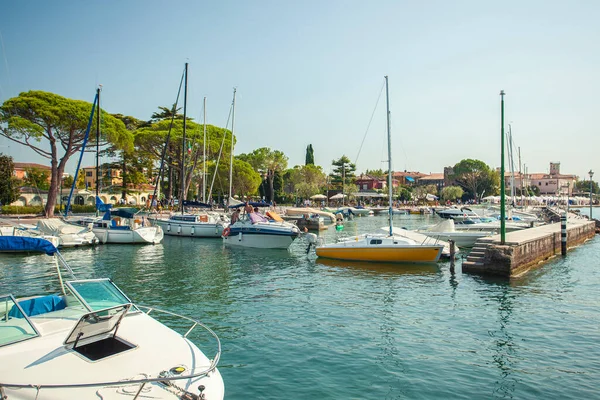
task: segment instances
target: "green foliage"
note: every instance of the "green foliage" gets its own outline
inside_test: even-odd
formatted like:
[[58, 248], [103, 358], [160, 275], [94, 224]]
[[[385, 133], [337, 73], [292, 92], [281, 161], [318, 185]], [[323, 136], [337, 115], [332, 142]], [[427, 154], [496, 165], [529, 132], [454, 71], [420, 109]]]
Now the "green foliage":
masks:
[[396, 190], [396, 194], [398, 199], [402, 201], [408, 201], [412, 200], [412, 195], [413, 187], [411, 186], [404, 186], [400, 185]]
[[414, 187], [412, 194], [413, 194], [413, 198], [415, 198], [418, 200], [425, 200], [428, 193], [429, 194], [437, 194], [437, 187], [434, 185], [429, 185], [425, 186], [418, 186]]
[[250, 196], [255, 194], [262, 180], [260, 175], [255, 171], [249, 163], [238, 159], [234, 159], [233, 168], [233, 193], [242, 196]]
[[459, 198], [462, 198], [464, 192], [462, 188], [458, 186], [448, 186], [443, 188], [441, 192], [441, 196], [442, 200], [447, 201], [454, 201]]
[[374, 178], [382, 179], [386, 177], [387, 176], [387, 172], [384, 172], [382, 169], [372, 170], [367, 169], [365, 173], [365, 174]]
[[49, 175], [48, 171], [38, 168], [27, 168], [25, 171], [25, 176], [23, 180], [25, 186], [29, 186], [34, 187], [38, 189], [44, 190], [48, 190], [50, 186], [48, 179]]
[[309, 144], [306, 150], [305, 165], [314, 165], [314, 151], [312, 145], [313, 144]]
[[287, 167], [288, 157], [282, 152], [278, 150], [272, 150], [266, 147], [255, 149], [252, 153], [246, 154], [240, 154], [237, 158], [247, 162], [260, 174], [265, 177], [266, 177], [268, 185], [265, 196], [267, 201], [273, 201], [275, 197], [274, 179], [277, 172], [283, 172]]
[[[9, 205], [0, 207], [3, 215], [28, 215], [26, 214], [42, 215], [45, 211], [43, 206], [12, 206]], [[91, 213], [95, 211], [95, 205], [71, 205], [71, 210], [73, 214], [82, 213]], [[54, 211], [55, 215], [60, 213], [60, 205], [56, 205]], [[67, 205], [63, 205], [64, 208]]]
[[12, 157], [0, 153], [0, 202], [7, 205], [15, 201], [19, 197], [18, 180], [13, 176], [14, 164]]
[[74, 179], [73, 176], [69, 176], [71, 175], [67, 176], [63, 179], [62, 187], [65, 188], [70, 188], [73, 184]]
[[354, 173], [356, 170], [356, 165], [350, 162], [350, 160], [347, 156], [343, 155], [340, 159], [332, 161], [333, 171], [330, 175], [332, 184], [339, 189], [343, 188], [342, 187], [342, 183], [347, 186], [348, 185], [353, 184], [356, 178]]
[[182, 109], [181, 107], [176, 109], [176, 105], [174, 103], [173, 106], [170, 108], [159, 106], [159, 111], [153, 113], [149, 122], [152, 123], [157, 122], [163, 120], [171, 120], [174, 114], [175, 115], [175, 119], [179, 120], [183, 120], [183, 114], [178, 113]]
[[[56, 191], [59, 187], [63, 172], [67, 162], [71, 156], [80, 152], [92, 107], [92, 104], [85, 101], [69, 99], [55, 94], [41, 91], [29, 91], [7, 100], [0, 107], [0, 135], [5, 137], [17, 143], [32, 148], [37, 154], [49, 159], [52, 167], [50, 189], [46, 209], [46, 216], [52, 216], [56, 199]], [[133, 149], [133, 136], [125, 128], [123, 123], [102, 110], [100, 146], [104, 147], [108, 142], [120, 149]], [[96, 141], [96, 135], [90, 135], [88, 145], [93, 146]], [[96, 117], [91, 128], [95, 131]]]
[[498, 172], [493, 170], [483, 162], [479, 160], [465, 159], [457, 163], [453, 168], [453, 174], [450, 178], [454, 180], [459, 185], [464, 189], [468, 198], [477, 199], [483, 196], [481, 194], [490, 195], [494, 195], [499, 192], [500, 178]]
[[326, 184], [326, 176], [321, 167], [313, 165], [306, 165], [302, 166], [295, 166], [293, 169], [286, 171], [287, 182], [286, 189], [289, 193], [296, 193], [303, 198], [308, 198], [313, 195], [319, 193]]
[[[580, 180], [576, 182], [575, 182], [574, 186], [573, 191], [578, 192], [585, 193], [589, 193], [590, 191], [590, 180]], [[592, 191], [594, 194], [600, 192], [599, 187], [597, 182], [593, 181], [592, 182]]]

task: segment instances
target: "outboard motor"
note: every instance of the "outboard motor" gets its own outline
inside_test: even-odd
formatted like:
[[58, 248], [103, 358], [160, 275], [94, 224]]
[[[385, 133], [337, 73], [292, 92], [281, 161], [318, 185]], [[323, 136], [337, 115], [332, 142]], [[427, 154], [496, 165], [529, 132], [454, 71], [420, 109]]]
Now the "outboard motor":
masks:
[[305, 235], [309, 243], [307, 248], [306, 253], [307, 254], [310, 252], [311, 246], [317, 243], [317, 235], [313, 233], [305, 233]]

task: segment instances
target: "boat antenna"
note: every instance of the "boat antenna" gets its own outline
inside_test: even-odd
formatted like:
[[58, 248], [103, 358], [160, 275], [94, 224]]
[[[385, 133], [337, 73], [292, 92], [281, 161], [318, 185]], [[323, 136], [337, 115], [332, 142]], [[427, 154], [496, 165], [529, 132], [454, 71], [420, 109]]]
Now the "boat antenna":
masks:
[[[152, 208], [152, 204], [156, 198], [158, 189], [161, 181], [164, 168], [164, 163], [166, 152], [168, 148], [171, 134], [177, 109], [178, 102], [180, 95], [185, 73], [185, 69], [180, 81], [180, 83], [175, 104], [173, 105], [171, 121], [169, 129], [161, 157], [161, 163], [159, 168], [159, 172], [153, 194], [152, 199], [151, 206]], [[158, 200], [155, 201], [158, 207]]]
[[188, 75], [188, 64], [186, 61], [185, 66], [185, 72], [184, 95], [184, 103], [183, 110], [184, 108], [183, 121], [183, 136], [182, 140], [183, 142], [182, 153], [181, 176], [181, 190], [180, 203], [181, 213], [184, 213], [183, 199], [184, 200], [186, 194], [185, 181], [186, 176], [185, 171], [185, 165], [186, 143], [186, 119], [187, 97]]
[[391, 130], [390, 121], [389, 98], [388, 77], [386, 74], [385, 78], [386, 92], [387, 125], [388, 147], [388, 186], [389, 208], [389, 235], [392, 236], [393, 234], [393, 228], [392, 223], [393, 219], [392, 200], [393, 202], [392, 195], [393, 189], [392, 185], [393, 181], [392, 176], [392, 168], [391, 145]]
[[[233, 164], [234, 142], [234, 132], [235, 110], [235, 104], [236, 90], [238, 90], [234, 87], [233, 92], [232, 111], [232, 115], [231, 138], [231, 149], [230, 160], [229, 183], [229, 197], [231, 198], [233, 197], [232, 192], [232, 180]], [[229, 202], [228, 200], [228, 204], [229, 206]]]

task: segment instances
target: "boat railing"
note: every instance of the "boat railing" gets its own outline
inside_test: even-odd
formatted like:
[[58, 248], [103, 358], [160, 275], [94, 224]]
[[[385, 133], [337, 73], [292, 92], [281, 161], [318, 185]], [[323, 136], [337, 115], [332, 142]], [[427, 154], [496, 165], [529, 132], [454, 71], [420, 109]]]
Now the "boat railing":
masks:
[[216, 341], [217, 347], [217, 351], [214, 357], [210, 359], [210, 364], [205, 368], [200, 371], [185, 375], [184, 374], [168, 376], [169, 370], [162, 371], [155, 377], [147, 377], [136, 379], [80, 383], [36, 384], [21, 384], [0, 382], [0, 395], [3, 395], [3, 388], [25, 388], [36, 389], [38, 393], [43, 389], [61, 389], [95, 387], [124, 386], [124, 385], [131, 386], [139, 384], [140, 387], [133, 399], [138, 398], [146, 384], [157, 382], [166, 382], [186, 380], [206, 376], [213, 372], [216, 368], [220, 359], [221, 353], [221, 344], [219, 339], [215, 332], [200, 321], [172, 312], [152, 307], [135, 304], [136, 307], [143, 311], [148, 315], [152, 312], [158, 312], [185, 320], [191, 323], [190, 327], [182, 337], [188, 340], [187, 337], [198, 325], [211, 334]]

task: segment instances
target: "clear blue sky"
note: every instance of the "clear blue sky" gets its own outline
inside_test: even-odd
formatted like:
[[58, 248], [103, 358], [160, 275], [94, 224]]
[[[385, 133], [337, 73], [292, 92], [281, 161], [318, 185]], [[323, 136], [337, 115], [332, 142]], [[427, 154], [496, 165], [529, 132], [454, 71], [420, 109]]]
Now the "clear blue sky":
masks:
[[[0, 102], [28, 90], [50, 91], [70, 98], [92, 101], [96, 84], [103, 84], [103, 109], [147, 120], [158, 107], [173, 104], [184, 63], [190, 62], [188, 111], [191, 116], [200, 121], [203, 96], [207, 96], [208, 123], [225, 126], [234, 85], [238, 90], [236, 117], [237, 154], [265, 146], [285, 152], [291, 166], [303, 163], [306, 145], [313, 144], [316, 162], [329, 172], [331, 161], [345, 154], [355, 161], [385, 76], [389, 74], [394, 169], [437, 173], [464, 158], [478, 158], [494, 168], [500, 164], [500, 89], [506, 90], [506, 124], [511, 123], [515, 142], [530, 173], [548, 171], [549, 161], [561, 161], [561, 172], [586, 176], [590, 167], [600, 174], [597, 100], [600, 89], [600, 1], [372, 1], [176, 1], [0, 1], [0, 32], [2, 36], [2, 59], [0, 63]], [[357, 162], [358, 171], [385, 167], [382, 161], [387, 159], [385, 136], [385, 103], [382, 97]], [[0, 139], [0, 152], [11, 154], [18, 161], [45, 162], [5, 139]]]

